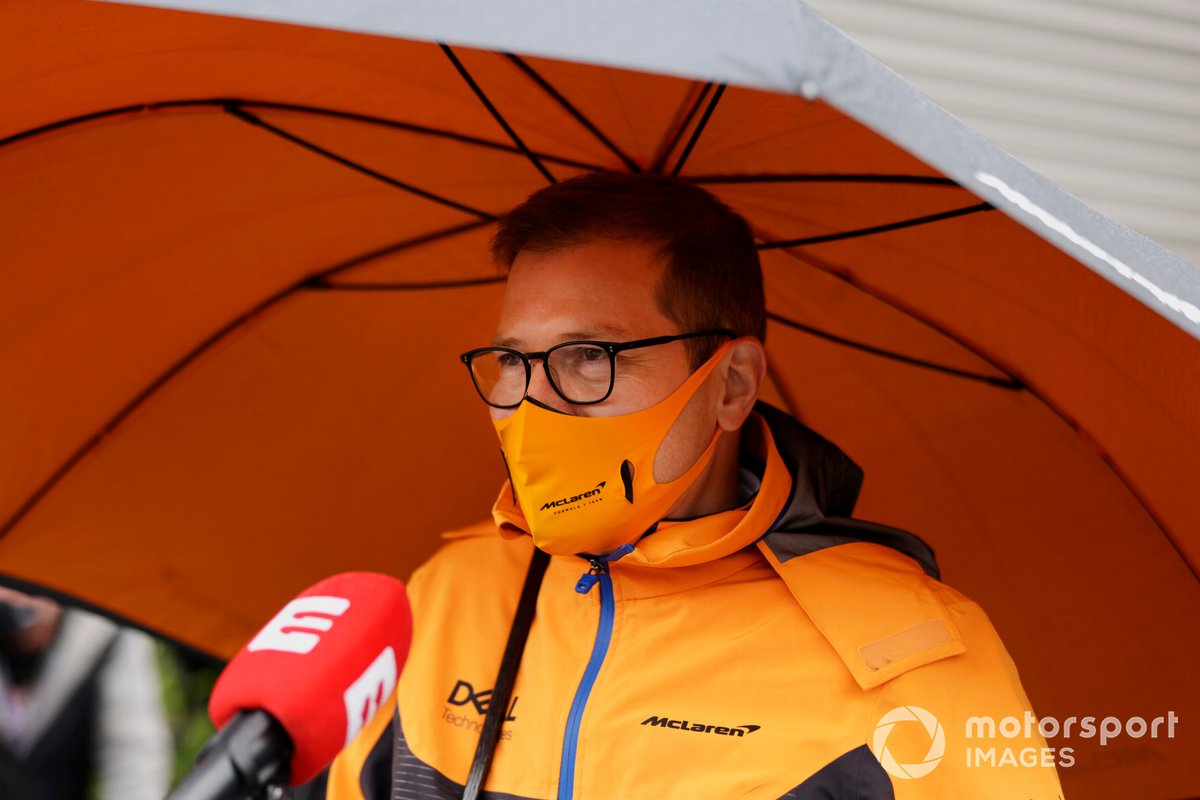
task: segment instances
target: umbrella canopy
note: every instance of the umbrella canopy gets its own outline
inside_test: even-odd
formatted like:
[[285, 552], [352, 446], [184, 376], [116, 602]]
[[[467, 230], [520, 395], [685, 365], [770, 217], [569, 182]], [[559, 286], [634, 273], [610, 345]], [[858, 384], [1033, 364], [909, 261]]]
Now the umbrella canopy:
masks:
[[1200, 701], [1191, 685], [1200, 648], [1200, 504], [1196, 500], [1200, 442], [1200, 275], [1155, 244], [1086, 208], [948, 116], [798, 3], [764, 3], [751, 15], [727, 3], [566, 4], [526, 0], [501, 18], [439, 3], [405, 4], [403, 15], [363, 4], [236, 3], [240, 13], [340, 30], [92, 2], [33, 2], [0, 6], [0, 242], [0, 572], [6, 582], [53, 591], [217, 656], [228, 656], [293, 592], [334, 571], [369, 568], [404, 576], [438, 545], [437, 532], [485, 517], [504, 474], [486, 413], [455, 354], [489, 341], [503, 286], [485, 255], [496, 217], [548, 182], [597, 168], [666, 172], [705, 186], [747, 217], [760, 242], [771, 316], [767, 397], [841, 445], [867, 472], [857, 516], [914, 530], [936, 548], [946, 580], [986, 607], [1014, 657], [1036, 711], [1044, 715], [1159, 716], [1173, 710], [1183, 721], [1173, 740], [1074, 740], [1076, 766], [1062, 771], [1065, 789], [1091, 797], [1181, 797], [1200, 791], [1195, 753]]

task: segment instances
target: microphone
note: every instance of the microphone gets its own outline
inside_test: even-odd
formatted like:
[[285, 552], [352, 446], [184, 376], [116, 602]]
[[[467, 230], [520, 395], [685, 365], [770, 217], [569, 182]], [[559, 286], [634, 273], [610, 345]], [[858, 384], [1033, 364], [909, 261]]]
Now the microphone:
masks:
[[218, 678], [209, 702], [209, 715], [219, 731], [203, 748], [191, 773], [168, 795], [167, 800], [239, 800], [287, 783], [294, 786], [310, 781], [370, 721], [393, 691], [408, 653], [412, 632], [411, 610], [402, 581], [377, 573], [353, 572], [336, 575], [313, 585], [283, 607], [230, 662]]

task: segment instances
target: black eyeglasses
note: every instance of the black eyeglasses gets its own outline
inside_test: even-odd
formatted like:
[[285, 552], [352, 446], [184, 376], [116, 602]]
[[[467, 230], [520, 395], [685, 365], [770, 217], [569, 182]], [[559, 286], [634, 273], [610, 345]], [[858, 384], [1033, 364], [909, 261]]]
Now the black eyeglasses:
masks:
[[525, 399], [532, 374], [532, 360], [541, 360], [550, 385], [563, 400], [574, 405], [587, 405], [603, 402], [611, 395], [615, 381], [616, 355], [624, 351], [655, 346], [681, 340], [705, 337], [719, 337], [735, 338], [736, 334], [726, 329], [713, 329], [703, 331], [617, 343], [600, 341], [571, 341], [558, 344], [546, 351], [527, 353], [504, 347], [478, 348], [462, 354], [460, 358], [468, 368], [479, 395], [491, 407], [506, 409], [515, 408]]

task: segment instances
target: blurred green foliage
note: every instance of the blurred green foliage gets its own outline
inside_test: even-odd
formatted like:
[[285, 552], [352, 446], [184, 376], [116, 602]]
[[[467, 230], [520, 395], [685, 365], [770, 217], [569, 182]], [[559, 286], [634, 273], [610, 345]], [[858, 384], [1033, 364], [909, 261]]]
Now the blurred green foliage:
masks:
[[[215, 732], [207, 714], [207, 703], [216, 680], [223, 666], [214, 661], [160, 639], [155, 639], [155, 647], [165, 708], [175, 745], [175, 762], [171, 785], [175, 786], [195, 765], [197, 756], [204, 745]], [[294, 789], [295, 800], [324, 800], [326, 773], [322, 772], [310, 784]]]
[[214, 662], [201, 658], [161, 640], [156, 640], [156, 655], [161, 679], [165, 708], [175, 744], [176, 755], [172, 785], [176, 784], [192, 767], [201, 748], [215, 731], [207, 715], [207, 702], [220, 669]]

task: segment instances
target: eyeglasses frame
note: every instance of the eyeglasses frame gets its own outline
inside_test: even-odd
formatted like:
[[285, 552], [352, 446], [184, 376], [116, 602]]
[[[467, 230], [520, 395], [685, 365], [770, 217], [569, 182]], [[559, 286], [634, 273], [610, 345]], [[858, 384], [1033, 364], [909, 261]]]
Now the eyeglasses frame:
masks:
[[[532, 376], [532, 360], [541, 360], [549, 385], [562, 400], [573, 405], [592, 405], [604, 402], [610, 397], [615, 385], [616, 357], [621, 352], [664, 344], [676, 341], [713, 336], [738, 337], [733, 331], [721, 328], [681, 334], [654, 337], [624, 342], [613, 342], [593, 340], [574, 340], [560, 343], [544, 351], [525, 353], [513, 348], [494, 346], [473, 349], [461, 354], [459, 358], [467, 368], [477, 392], [486, 404], [494, 408], [511, 409], [518, 407], [527, 398]], [[591, 345], [604, 350], [608, 355], [610, 363], [610, 382], [607, 390], [600, 399], [578, 402], [567, 398], [554, 380], [549, 367], [549, 356], [553, 352], [566, 346]], [[503, 405], [494, 403], [487, 398], [479, 384], [471, 365], [472, 360], [481, 353], [501, 351], [513, 354], [520, 358], [525, 368], [526, 378], [525, 390], [520, 400], [513, 404]]]

